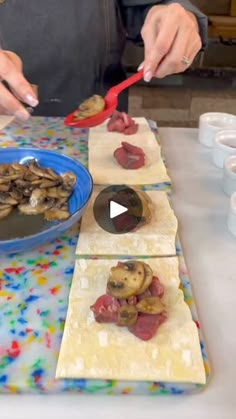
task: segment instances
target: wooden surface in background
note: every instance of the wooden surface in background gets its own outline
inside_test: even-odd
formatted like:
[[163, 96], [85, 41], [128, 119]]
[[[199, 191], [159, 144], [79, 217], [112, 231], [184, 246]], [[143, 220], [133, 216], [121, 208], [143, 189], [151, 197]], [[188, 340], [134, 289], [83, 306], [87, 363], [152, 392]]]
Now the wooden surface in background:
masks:
[[216, 16], [212, 15], [210, 16], [209, 17], [209, 36], [212, 37], [218, 37], [220, 36], [226, 38], [236, 38], [236, 17], [228, 16]]
[[206, 14], [209, 15], [225, 15], [230, 14], [231, 0], [192, 0], [190, 1]]
[[236, 0], [231, 0], [231, 16], [236, 16]]

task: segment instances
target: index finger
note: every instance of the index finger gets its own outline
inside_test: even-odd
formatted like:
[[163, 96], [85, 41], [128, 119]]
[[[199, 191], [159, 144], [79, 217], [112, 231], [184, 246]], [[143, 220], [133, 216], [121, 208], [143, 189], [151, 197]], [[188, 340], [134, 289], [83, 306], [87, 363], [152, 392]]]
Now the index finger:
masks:
[[154, 16], [150, 20], [146, 22], [142, 31], [142, 35], [144, 42], [145, 55], [144, 66], [144, 74], [146, 75], [150, 72], [151, 77], [155, 74], [159, 64], [168, 53], [171, 47], [178, 32], [179, 24], [175, 16], [169, 14], [168, 18], [164, 17], [158, 21]]
[[7, 53], [0, 49], [0, 78], [8, 83], [10, 88], [14, 90], [19, 98], [25, 103], [33, 107], [35, 107], [38, 103], [38, 101], [33, 90], [31, 86], [28, 82], [24, 77], [22, 73], [12, 61], [9, 57]]

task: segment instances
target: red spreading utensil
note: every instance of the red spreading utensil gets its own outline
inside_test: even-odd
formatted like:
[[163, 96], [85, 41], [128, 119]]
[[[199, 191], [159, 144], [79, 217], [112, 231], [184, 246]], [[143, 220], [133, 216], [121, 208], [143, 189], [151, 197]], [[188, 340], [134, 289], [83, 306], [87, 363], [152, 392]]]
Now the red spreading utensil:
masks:
[[88, 128], [96, 126], [104, 122], [108, 118], [109, 118], [116, 109], [118, 104], [118, 96], [122, 91], [143, 78], [143, 70], [141, 70], [124, 81], [113, 87], [109, 90], [104, 99], [105, 101], [105, 109], [101, 112], [96, 115], [79, 121], [76, 117], [77, 110], [67, 116], [64, 121], [67, 126], [83, 128]]

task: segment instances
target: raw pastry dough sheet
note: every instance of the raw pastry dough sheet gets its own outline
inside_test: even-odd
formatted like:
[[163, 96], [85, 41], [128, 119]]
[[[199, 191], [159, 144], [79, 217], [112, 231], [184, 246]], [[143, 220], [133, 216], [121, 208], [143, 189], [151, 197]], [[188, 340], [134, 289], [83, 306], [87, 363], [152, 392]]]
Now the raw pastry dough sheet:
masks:
[[[94, 128], [90, 129], [89, 136], [89, 169], [95, 184], [102, 184], [106, 185], [113, 184], [120, 184], [139, 185], [169, 182], [170, 180], [161, 156], [161, 151], [158, 143], [145, 118], [134, 118], [139, 125], [139, 129], [137, 133], [129, 136], [114, 132], [107, 132], [106, 123]], [[146, 163], [144, 167], [136, 170], [128, 170], [123, 168], [118, 164], [113, 155], [114, 151], [121, 146], [121, 141], [125, 141], [142, 148], [146, 156]]]
[[171, 256], [176, 254], [175, 240], [177, 229], [177, 220], [170, 206], [166, 193], [163, 191], [146, 191], [153, 203], [153, 211], [151, 221], [145, 225], [142, 226], [135, 231], [123, 234], [111, 234], [102, 229], [97, 223], [94, 217], [93, 210], [94, 202], [98, 194], [102, 189], [97, 186], [94, 190], [87, 208], [83, 216], [79, 237], [76, 250], [76, 256], [89, 256], [93, 255], [102, 256], [114, 255], [118, 257], [122, 255], [127, 256], [139, 256], [143, 255], [150, 256]]
[[56, 378], [79, 378], [132, 380], [137, 381], [148, 380], [171, 382], [205, 383], [206, 377], [201, 352], [197, 328], [192, 319], [190, 309], [184, 301], [183, 293], [179, 288], [178, 260], [176, 257], [146, 260], [165, 287], [165, 293], [163, 300], [167, 308], [168, 320], [161, 325], [156, 335], [149, 341], [145, 342], [134, 336], [125, 328], [120, 328], [112, 324], [100, 324], [95, 321], [90, 307], [100, 295], [105, 294], [108, 275], [111, 267], [117, 264], [117, 260], [89, 260], [81, 259], [77, 260], [70, 294], [68, 311], [56, 374]]

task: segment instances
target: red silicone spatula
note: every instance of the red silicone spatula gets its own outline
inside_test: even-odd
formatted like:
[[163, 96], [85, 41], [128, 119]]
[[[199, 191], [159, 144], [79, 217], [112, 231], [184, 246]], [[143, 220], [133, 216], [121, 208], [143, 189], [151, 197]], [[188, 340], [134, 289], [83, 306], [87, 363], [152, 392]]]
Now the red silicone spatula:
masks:
[[118, 103], [118, 96], [122, 91], [143, 78], [143, 70], [141, 70], [124, 81], [112, 87], [107, 93], [104, 99], [105, 101], [105, 109], [101, 112], [96, 115], [79, 121], [76, 117], [76, 113], [78, 113], [78, 110], [68, 115], [65, 119], [65, 125], [73, 127], [86, 128], [90, 128], [98, 125], [104, 122], [108, 118], [110, 117], [117, 107]]

